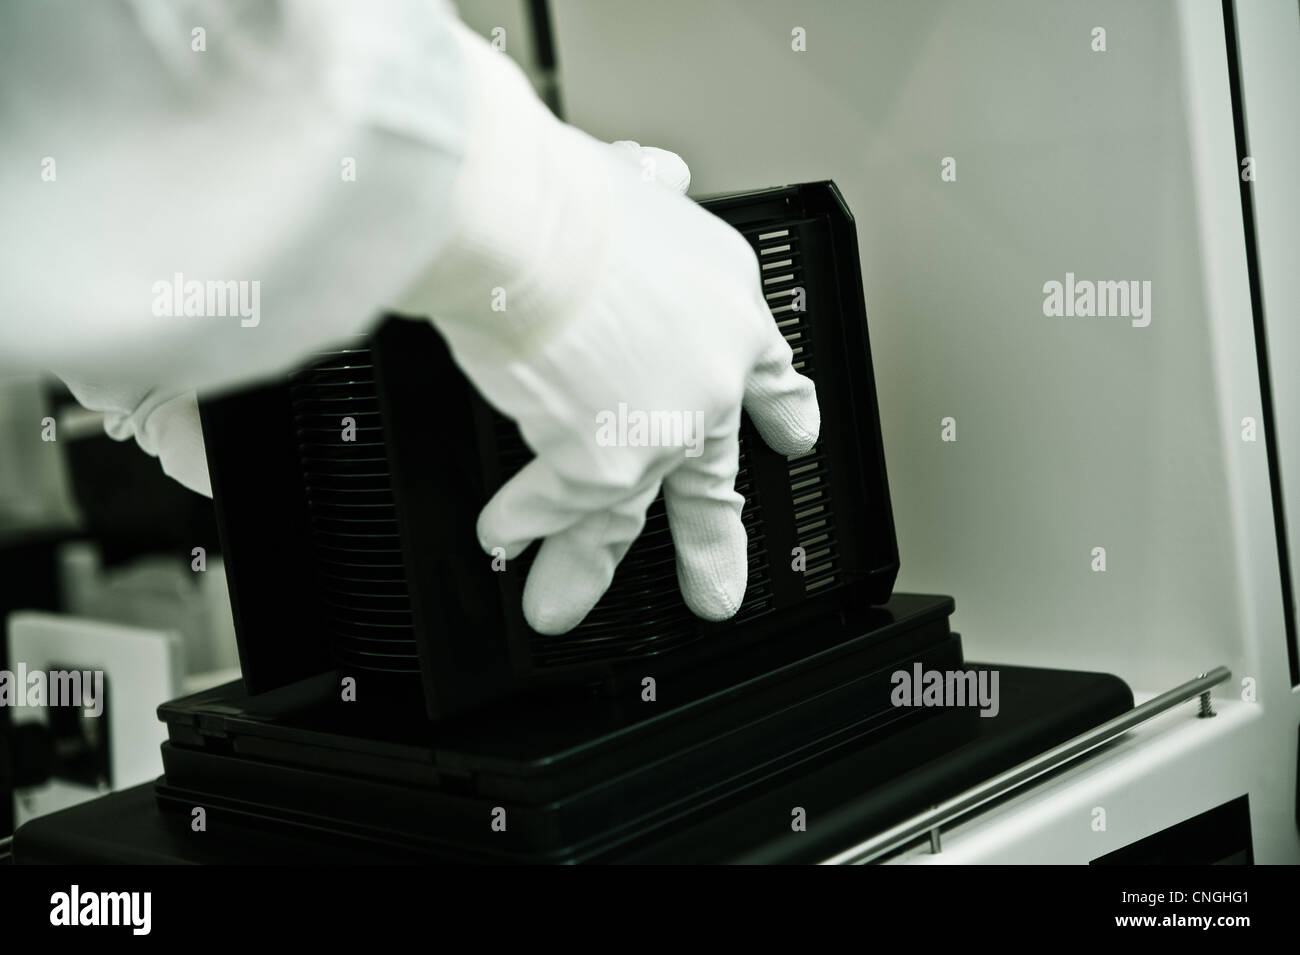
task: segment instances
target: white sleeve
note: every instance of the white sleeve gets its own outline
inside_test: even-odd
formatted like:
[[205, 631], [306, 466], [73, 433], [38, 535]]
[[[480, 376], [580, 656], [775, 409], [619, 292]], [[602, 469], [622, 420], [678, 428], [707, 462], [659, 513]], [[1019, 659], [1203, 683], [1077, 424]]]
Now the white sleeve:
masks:
[[[107, 382], [113, 394], [170, 395], [245, 382], [291, 366], [312, 352], [365, 332], [377, 314], [434, 261], [448, 239], [451, 198], [467, 147], [465, 59], [452, 29], [455, 13], [440, 0], [281, 0], [277, 2], [116, 0], [92, 3], [45, 0], [0, 5], [0, 194], [0, 373], [50, 370], [75, 383]], [[115, 409], [138, 419], [141, 405]]]

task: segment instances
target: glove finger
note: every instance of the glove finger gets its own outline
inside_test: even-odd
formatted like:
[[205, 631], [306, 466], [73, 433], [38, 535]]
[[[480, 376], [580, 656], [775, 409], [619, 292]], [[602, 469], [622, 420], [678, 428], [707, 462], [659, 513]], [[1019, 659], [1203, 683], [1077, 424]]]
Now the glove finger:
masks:
[[487, 554], [499, 547], [504, 549], [506, 559], [514, 559], [536, 539], [549, 536], [570, 527], [593, 508], [580, 504], [585, 498], [541, 458], [534, 458], [499, 489], [482, 509], [477, 522], [477, 532], [480, 545]]
[[800, 455], [812, 449], [819, 436], [821, 419], [814, 382], [793, 368], [793, 351], [771, 315], [765, 315], [764, 320], [772, 327], [764, 347], [746, 380], [744, 407], [764, 440], [772, 449], [786, 456]]
[[655, 483], [640, 490], [618, 506], [585, 515], [566, 529], [547, 537], [540, 548], [526, 580], [523, 597], [523, 609], [526, 620], [536, 632], [546, 635], [562, 634], [578, 625], [607, 591], [618, 565], [643, 528], [646, 510], [660, 488]]
[[656, 181], [677, 193], [684, 195], [689, 188], [691, 177], [689, 168], [681, 156], [671, 151], [654, 147], [643, 146], [633, 141], [618, 141], [609, 144], [640, 169], [643, 179], [650, 181]]
[[747, 584], [747, 537], [741, 518], [743, 498], [735, 489], [739, 451], [737, 414], [727, 431], [706, 441], [701, 457], [689, 458], [664, 479], [664, 498], [676, 555], [678, 582], [685, 602], [696, 616], [716, 622], [733, 617], [742, 604]]

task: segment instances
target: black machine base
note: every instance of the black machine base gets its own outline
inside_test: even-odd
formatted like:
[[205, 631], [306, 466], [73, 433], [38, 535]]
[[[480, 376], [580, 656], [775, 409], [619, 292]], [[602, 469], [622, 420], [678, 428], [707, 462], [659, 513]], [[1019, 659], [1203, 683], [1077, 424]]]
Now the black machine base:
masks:
[[[643, 686], [619, 693], [534, 697], [433, 726], [376, 701], [342, 702], [338, 678], [332, 674], [251, 698], [235, 683], [166, 704], [159, 710], [170, 731], [155, 795], [163, 813], [183, 823], [197, 806], [226, 824], [297, 836], [335, 847], [345, 856], [369, 852], [391, 859], [485, 862], [702, 861], [739, 857], [790, 831], [792, 807], [825, 814], [837, 802], [877, 791], [865, 811], [872, 825], [885, 826], [1132, 706], [1129, 689], [1113, 676], [1016, 669], [1062, 685], [1043, 696], [1002, 682], [999, 717], [982, 719], [976, 707], [908, 707], [891, 703], [896, 671], [964, 669], [959, 637], [948, 630], [951, 598], [900, 594], [875, 613], [861, 638], [820, 647], [815, 633], [795, 634], [718, 667], [656, 682], [652, 701]], [[1056, 708], [1024, 722], [1026, 692], [1032, 708], [1052, 702]], [[806, 836], [786, 850], [812, 850], [824, 840]]]
[[[902, 819], [1122, 712], [1132, 702], [1126, 686], [1107, 674], [1000, 666], [1002, 705], [998, 718], [979, 720], [973, 739], [952, 731], [953, 714], [920, 722], [882, 744], [867, 744], [842, 759], [763, 790], [751, 798], [722, 805], [692, 825], [662, 832], [659, 838], [600, 859], [611, 863], [816, 863], [850, 847]], [[300, 864], [393, 864], [441, 860], [437, 857], [363, 840], [341, 840], [310, 826], [290, 826], [249, 813], [211, 813], [207, 833], [194, 833], [189, 814], [159, 810], [153, 785], [141, 785], [38, 818], [18, 829], [12, 848], [18, 864]], [[807, 812], [807, 831], [791, 832], [791, 806], [802, 806]], [[937, 750], [940, 755], [924, 758], [915, 753]]]

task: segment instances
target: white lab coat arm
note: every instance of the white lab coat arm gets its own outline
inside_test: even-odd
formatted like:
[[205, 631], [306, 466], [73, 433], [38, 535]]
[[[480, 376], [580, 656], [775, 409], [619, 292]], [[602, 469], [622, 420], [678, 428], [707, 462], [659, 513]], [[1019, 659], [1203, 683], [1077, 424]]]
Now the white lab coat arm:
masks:
[[[285, 369], [315, 351], [365, 332], [382, 308], [436, 257], [448, 238], [451, 194], [465, 154], [465, 72], [446, 6], [421, 0], [355, 3], [289, 0], [278, 4], [155, 4], [65, 4], [6, 5], [0, 16], [0, 83], [7, 92], [0, 183], [7, 209], [0, 228], [0, 372], [52, 369], [69, 381], [119, 381], [175, 393], [236, 385]], [[197, 27], [206, 26], [203, 51], [191, 49]]]

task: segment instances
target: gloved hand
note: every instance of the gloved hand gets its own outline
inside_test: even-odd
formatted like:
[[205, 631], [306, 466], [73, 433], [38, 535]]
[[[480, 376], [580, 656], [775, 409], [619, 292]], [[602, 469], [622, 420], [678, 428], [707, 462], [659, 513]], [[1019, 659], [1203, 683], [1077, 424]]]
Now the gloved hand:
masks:
[[[685, 602], [700, 617], [725, 620], [739, 609], [746, 586], [746, 543], [735, 486], [741, 402], [768, 443], [780, 453], [800, 454], [815, 443], [820, 421], [812, 383], [791, 368], [791, 354], [768, 312], [753, 251], [735, 231], [682, 196], [690, 174], [675, 155], [623, 142], [608, 146], [554, 120], [510, 62], [457, 24], [458, 38], [470, 77], [472, 132], [455, 199], [457, 228], [435, 265], [398, 305], [405, 311], [432, 314], [461, 366], [495, 407], [515, 419], [538, 457], [498, 493], [479, 516], [479, 540], [488, 553], [499, 546], [513, 559], [535, 539], [546, 537], [525, 585], [524, 614], [539, 633], [561, 633], [576, 626], [606, 590], [618, 563], [641, 530], [646, 509], [663, 486]], [[106, 427], [115, 438], [135, 437], [146, 451], [160, 455], [166, 472], [200, 493], [210, 494], [194, 396], [75, 382], [70, 387], [85, 406], [107, 411]], [[676, 413], [684, 426], [679, 445], [618, 446], [605, 441], [622, 404], [635, 413]]]
[[[642, 529], [647, 507], [663, 487], [683, 597], [694, 614], [709, 620], [727, 619], [740, 608], [747, 581], [746, 539], [735, 482], [742, 403], [767, 444], [784, 455], [802, 454], [816, 442], [820, 421], [813, 383], [793, 370], [791, 350], [779, 332], [764, 298], [756, 255], [739, 233], [658, 180], [686, 180], [672, 155], [611, 147], [553, 119], [516, 69], [503, 69], [488, 46], [463, 30], [460, 42], [469, 73], [471, 138], [454, 201], [456, 227], [437, 264], [402, 302], [402, 308], [432, 315], [458, 363], [494, 406], [517, 421], [536, 458], [495, 494], [478, 518], [478, 535], [485, 552], [501, 547], [510, 560], [544, 537], [524, 589], [524, 613], [532, 628], [544, 634], [563, 633], [578, 624], [608, 588], [617, 565]], [[617, 441], [620, 405], [628, 415], [677, 414], [685, 427], [676, 445]]]
[[141, 450], [158, 458], [165, 473], [186, 487], [206, 497], [212, 496], [196, 396], [192, 391], [179, 394], [165, 390], [117, 382], [107, 384], [73, 379], [64, 373], [63, 378], [73, 396], [85, 408], [104, 413], [104, 430], [113, 440], [124, 441], [134, 437]]

